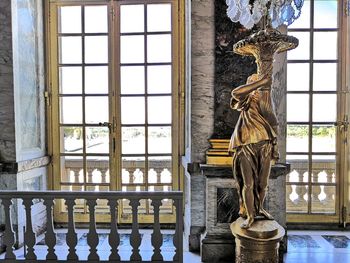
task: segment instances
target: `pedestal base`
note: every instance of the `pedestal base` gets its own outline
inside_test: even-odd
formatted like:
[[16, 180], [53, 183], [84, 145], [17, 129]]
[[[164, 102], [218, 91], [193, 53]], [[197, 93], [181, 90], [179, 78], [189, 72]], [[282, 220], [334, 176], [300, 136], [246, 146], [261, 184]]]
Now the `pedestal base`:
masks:
[[232, 233], [235, 237], [235, 253], [236, 263], [279, 263], [279, 243], [282, 239], [285, 234], [285, 231], [283, 227], [279, 225], [276, 221], [272, 220], [258, 220], [254, 222], [252, 226], [248, 229], [243, 229], [239, 226], [244, 222], [244, 218], [240, 218], [231, 224], [231, 229]]
[[233, 258], [235, 253], [233, 248], [235, 243], [233, 236], [227, 235], [208, 235], [205, 233], [202, 241], [201, 250], [201, 258], [202, 262], [213, 263], [232, 263]]

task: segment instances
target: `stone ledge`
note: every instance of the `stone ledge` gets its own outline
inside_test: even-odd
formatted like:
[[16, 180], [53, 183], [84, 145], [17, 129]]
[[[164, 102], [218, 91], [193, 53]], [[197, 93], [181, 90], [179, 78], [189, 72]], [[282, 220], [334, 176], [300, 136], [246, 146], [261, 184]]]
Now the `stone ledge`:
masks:
[[51, 158], [49, 156], [46, 156], [34, 159], [17, 162], [6, 162], [0, 163], [0, 173], [18, 173], [28, 171], [37, 168], [46, 166], [51, 162]]

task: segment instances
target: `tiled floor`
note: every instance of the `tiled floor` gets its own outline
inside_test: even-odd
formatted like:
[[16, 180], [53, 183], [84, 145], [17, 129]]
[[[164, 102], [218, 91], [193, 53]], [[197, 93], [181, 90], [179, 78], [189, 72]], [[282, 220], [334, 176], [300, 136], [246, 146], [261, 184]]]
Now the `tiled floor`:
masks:
[[[350, 231], [288, 231], [288, 252], [284, 257], [284, 263], [350, 263]], [[143, 260], [150, 261], [153, 249], [151, 245], [151, 230], [141, 230], [142, 240], [140, 249]], [[172, 241], [173, 231], [167, 230], [163, 230], [163, 237], [162, 253], [165, 260], [171, 260], [174, 254], [174, 249]], [[120, 230], [120, 244], [119, 249], [122, 260], [129, 260], [131, 253], [131, 248], [129, 240], [130, 235], [130, 231], [126, 230]], [[110, 252], [110, 248], [108, 244], [108, 231], [99, 230], [99, 241], [98, 250], [101, 260], [107, 260]], [[78, 238], [77, 253], [82, 261], [87, 259], [88, 249], [85, 231], [78, 231]], [[68, 252], [68, 248], [65, 242], [65, 230], [59, 230], [57, 236], [56, 252], [58, 255], [59, 259], [64, 259]], [[184, 252], [184, 263], [201, 263], [200, 255], [188, 252]], [[39, 241], [35, 248], [39, 259], [45, 259], [47, 248], [44, 241]], [[23, 248], [16, 251], [17, 258], [24, 258], [23, 252]]]

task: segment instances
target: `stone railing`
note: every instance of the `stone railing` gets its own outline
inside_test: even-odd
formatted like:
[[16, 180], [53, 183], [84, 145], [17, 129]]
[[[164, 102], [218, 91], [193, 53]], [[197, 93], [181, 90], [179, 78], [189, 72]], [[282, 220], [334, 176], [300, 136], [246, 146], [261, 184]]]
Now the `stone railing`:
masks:
[[[48, 191], [29, 192], [21, 191], [0, 191], [0, 199], [5, 217], [5, 230], [3, 234], [3, 239], [5, 247], [5, 254], [0, 257], [0, 262], [12, 263], [15, 262], [24, 262], [24, 259], [18, 259], [14, 250], [15, 238], [13, 227], [11, 212], [11, 208], [15, 202], [22, 200], [25, 211], [25, 241], [26, 245], [25, 262], [77, 262], [81, 261], [77, 253], [78, 237], [75, 227], [74, 213], [77, 199], [85, 199], [89, 210], [89, 224], [87, 236], [87, 244], [89, 248], [85, 250], [88, 255], [87, 259], [81, 262], [101, 262], [105, 261], [120, 262], [145, 262], [140, 254], [141, 236], [139, 231], [138, 214], [138, 210], [140, 206], [140, 201], [144, 199], [150, 200], [154, 210], [153, 231], [151, 241], [153, 249], [151, 260], [158, 262], [164, 262], [161, 247], [163, 243], [163, 236], [160, 229], [160, 208], [164, 199], [171, 199], [176, 210], [176, 227], [173, 241], [175, 249], [175, 253], [172, 261], [166, 262], [183, 262], [183, 237], [182, 237], [183, 225], [182, 208], [183, 196], [182, 192], [120, 192], [115, 191], [105, 192], [80, 192]], [[130, 239], [130, 244], [132, 248], [132, 253], [129, 260], [125, 260], [121, 261], [120, 253], [118, 248], [120, 244], [120, 235], [117, 225], [117, 212], [120, 200], [129, 200], [132, 211], [132, 227]], [[68, 220], [68, 231], [66, 235], [66, 243], [68, 247], [68, 254], [66, 258], [62, 259], [58, 258], [55, 248], [57, 244], [57, 239], [53, 222], [53, 207], [56, 201], [61, 199], [65, 200], [67, 208]], [[108, 235], [108, 244], [110, 247], [110, 253], [108, 257], [104, 259], [100, 258], [97, 247], [99, 243], [99, 239], [96, 226], [96, 218], [95, 216], [97, 201], [101, 199], [106, 200], [110, 211], [111, 219], [110, 231]], [[39, 259], [35, 249], [36, 241], [36, 236], [33, 230], [32, 213], [33, 200], [42, 200], [46, 208], [47, 224], [44, 240], [47, 246], [47, 251], [45, 259]]]
[[310, 194], [309, 191], [309, 168], [307, 160], [289, 160], [291, 167], [291, 171], [287, 176], [286, 194], [287, 206], [287, 212], [292, 213], [308, 213], [308, 206], [310, 195], [311, 197], [311, 213], [335, 213], [336, 178], [336, 164], [334, 160], [313, 160], [312, 166], [311, 181], [312, 189]]

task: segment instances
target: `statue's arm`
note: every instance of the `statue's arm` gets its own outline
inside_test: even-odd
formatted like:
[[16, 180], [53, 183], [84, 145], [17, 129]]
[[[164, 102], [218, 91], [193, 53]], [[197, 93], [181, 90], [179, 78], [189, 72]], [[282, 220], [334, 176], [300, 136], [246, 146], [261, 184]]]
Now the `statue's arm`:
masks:
[[244, 99], [248, 94], [257, 89], [269, 83], [270, 81], [270, 77], [265, 77], [261, 79], [251, 83], [242, 85], [233, 90], [232, 90], [231, 94], [233, 98], [239, 101], [240, 100]]

